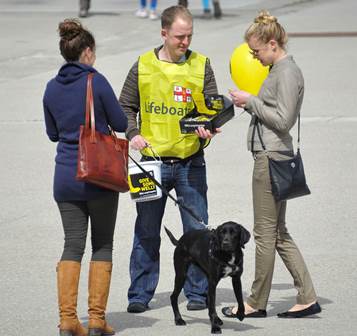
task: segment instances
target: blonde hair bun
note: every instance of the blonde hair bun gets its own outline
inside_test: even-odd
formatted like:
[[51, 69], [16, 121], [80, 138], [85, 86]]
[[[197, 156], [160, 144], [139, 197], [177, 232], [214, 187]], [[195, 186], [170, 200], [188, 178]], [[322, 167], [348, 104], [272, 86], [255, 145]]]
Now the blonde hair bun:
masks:
[[262, 10], [254, 20], [254, 21], [249, 27], [246, 31], [244, 38], [247, 43], [253, 36], [264, 43], [266, 43], [272, 39], [276, 41], [281, 48], [285, 49], [287, 42], [288, 38], [286, 33], [284, 29], [280, 24], [275, 16], [270, 15], [270, 13], [266, 10]]
[[264, 10], [260, 12], [256, 18], [255, 17], [254, 23], [269, 24], [273, 23], [277, 23], [278, 21], [276, 17], [271, 15], [270, 14], [268, 11]]

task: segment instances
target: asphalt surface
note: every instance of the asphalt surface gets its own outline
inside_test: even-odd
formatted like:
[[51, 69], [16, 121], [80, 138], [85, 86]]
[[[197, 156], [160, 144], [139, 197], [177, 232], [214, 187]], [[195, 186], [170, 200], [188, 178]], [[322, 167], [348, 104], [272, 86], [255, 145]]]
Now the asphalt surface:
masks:
[[[21, 0], [0, 0], [0, 112], [0, 233], [0, 335], [13, 336], [17, 335], [40, 336], [56, 335], [58, 319], [55, 269], [63, 244], [63, 234], [59, 214], [52, 196], [52, 187], [55, 147], [46, 137], [43, 120], [42, 97], [47, 81], [55, 75], [62, 62], [58, 49], [57, 25], [63, 18], [77, 16], [77, 1]], [[314, 282], [323, 311], [319, 316], [307, 319], [283, 320], [277, 318], [276, 313], [284, 311], [295, 303], [295, 290], [290, 276], [277, 256], [267, 319], [246, 319], [242, 322], [224, 318], [223, 335], [334, 335], [351, 336], [357, 333], [355, 303], [357, 299], [356, 283], [357, 185], [356, 115], [357, 95], [357, 37], [291, 37], [288, 49], [304, 72], [306, 91], [302, 112], [302, 153], [309, 185], [312, 191], [310, 196], [290, 201], [288, 205], [287, 225], [303, 254]], [[235, 47], [242, 43], [244, 31], [259, 9], [268, 8], [290, 32], [357, 32], [357, 2], [353, 0], [328, 1], [276, 0], [257, 1], [221, 0], [224, 15], [221, 20], [206, 20], [201, 17], [201, 1], [190, 0], [195, 20], [192, 48], [210, 57], [221, 93], [225, 95], [234, 84], [229, 76], [229, 58]], [[115, 241], [113, 278], [107, 313], [108, 321], [115, 327], [118, 335], [203, 335], [211, 333], [207, 311], [186, 312], [186, 302], [181, 294], [180, 308], [188, 326], [175, 327], [169, 300], [174, 274], [172, 262], [173, 247], [164, 233], [162, 237], [160, 282], [150, 310], [140, 315], [128, 314], [126, 293], [129, 285], [128, 262], [131, 249], [135, 216], [135, 205], [127, 193], [120, 196]], [[223, 127], [223, 132], [214, 139], [206, 151], [208, 175], [210, 224], [215, 226], [227, 220], [239, 221], [252, 233], [251, 173], [253, 161], [245, 146], [249, 117], [237, 109], [235, 118]], [[91, 15], [82, 21], [95, 35], [97, 42], [97, 69], [107, 77], [118, 96], [130, 66], [141, 53], [161, 43], [159, 22], [135, 18], [136, 1], [103, 0], [93, 2]], [[83, 322], [87, 322], [87, 274], [90, 255], [90, 239], [83, 262], [78, 308], [78, 314]], [[243, 279], [244, 294], [248, 296], [254, 275], [254, 243], [252, 239], [246, 246]], [[229, 278], [220, 282], [217, 294], [217, 311], [235, 301]], [[177, 208], [169, 200], [163, 223], [179, 237], [182, 231]], [[160, 10], [176, 1], [158, 0]]]

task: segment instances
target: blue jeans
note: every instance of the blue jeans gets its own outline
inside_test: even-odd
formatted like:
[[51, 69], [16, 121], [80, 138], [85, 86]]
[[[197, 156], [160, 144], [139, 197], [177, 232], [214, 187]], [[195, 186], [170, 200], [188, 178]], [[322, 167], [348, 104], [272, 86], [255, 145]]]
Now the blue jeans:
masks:
[[[138, 302], [147, 305], [152, 298], [156, 289], [159, 279], [160, 251], [159, 253], [161, 240], [160, 235], [161, 225], [167, 199], [167, 196], [163, 194], [162, 198], [156, 200], [136, 203], [137, 217], [135, 225], [135, 230], [133, 246], [130, 261], [130, 271], [131, 283], [128, 293], [128, 297], [129, 303]], [[177, 197], [183, 199], [185, 205], [191, 207], [196, 214], [207, 224], [208, 220], [207, 203], [207, 187], [205, 162], [203, 156], [199, 156], [185, 162], [181, 162], [170, 164], [163, 163], [161, 170], [161, 176], [162, 184], [168, 191], [175, 189]], [[189, 301], [206, 302], [206, 295], [208, 286], [206, 276], [198, 267], [191, 265], [188, 270], [187, 279], [184, 288], [184, 292]], [[196, 229], [203, 229], [204, 225], [200, 223], [184, 210], [180, 208], [181, 218], [184, 232]], [[173, 265], [171, 270], [175, 271]]]

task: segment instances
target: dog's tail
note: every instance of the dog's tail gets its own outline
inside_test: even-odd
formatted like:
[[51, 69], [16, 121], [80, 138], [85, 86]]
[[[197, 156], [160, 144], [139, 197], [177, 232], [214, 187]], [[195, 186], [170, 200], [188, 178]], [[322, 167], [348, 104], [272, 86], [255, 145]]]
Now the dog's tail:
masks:
[[177, 246], [178, 245], [178, 241], [169, 230], [165, 227], [164, 227], [167, 234], [173, 244], [173, 245]]

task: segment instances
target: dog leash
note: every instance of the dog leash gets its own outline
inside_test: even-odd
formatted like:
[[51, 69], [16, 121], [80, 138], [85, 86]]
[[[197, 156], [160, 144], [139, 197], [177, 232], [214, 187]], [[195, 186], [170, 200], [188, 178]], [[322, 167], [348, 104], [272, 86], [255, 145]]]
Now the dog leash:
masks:
[[[128, 155], [130, 158], [139, 168], [144, 174], [147, 178], [151, 179], [162, 191], [165, 195], [174, 201], [175, 205], [179, 206], [180, 208], [184, 210], [196, 220], [196, 221], [205, 226], [208, 227], [208, 226], [203, 220], [203, 219], [198, 216], [197, 215], [192, 209], [185, 205], [185, 203], [181, 200], [176, 199], [172, 194], [171, 195], [164, 186], [160, 183], [147, 171], [129, 154]], [[151, 148], [151, 146], [148, 147]]]

